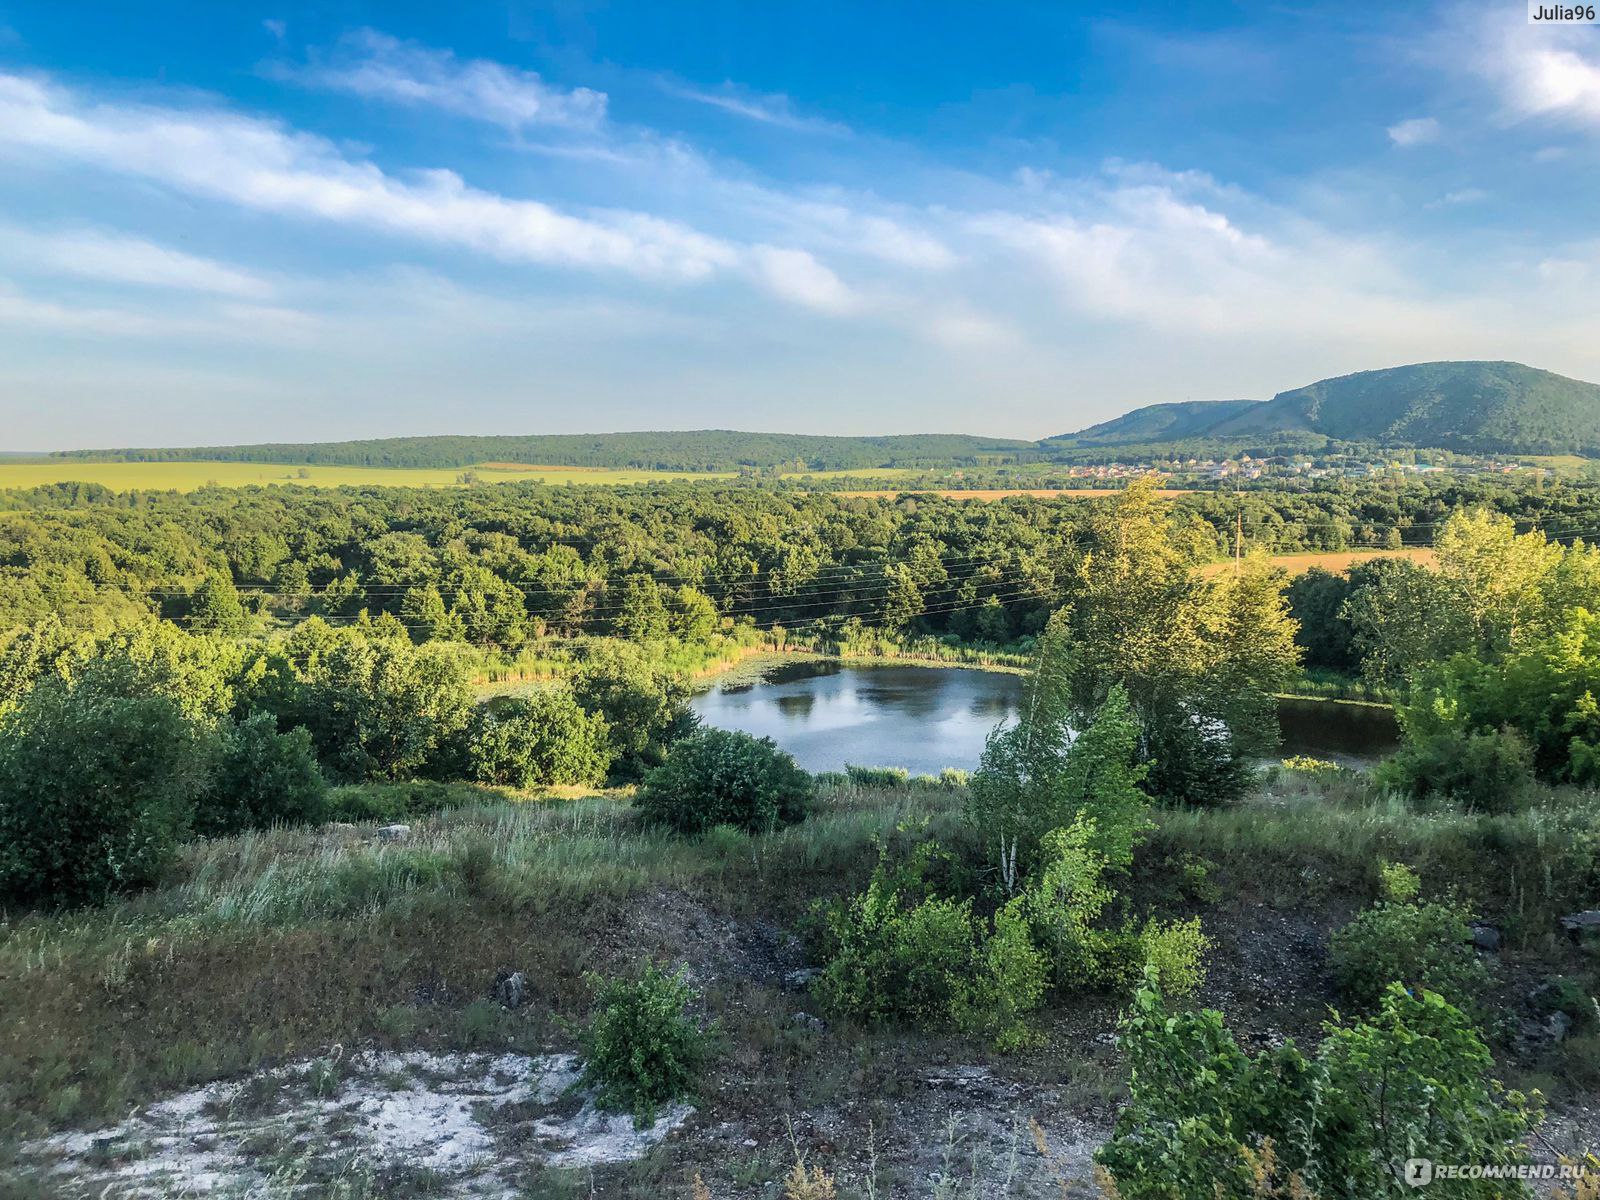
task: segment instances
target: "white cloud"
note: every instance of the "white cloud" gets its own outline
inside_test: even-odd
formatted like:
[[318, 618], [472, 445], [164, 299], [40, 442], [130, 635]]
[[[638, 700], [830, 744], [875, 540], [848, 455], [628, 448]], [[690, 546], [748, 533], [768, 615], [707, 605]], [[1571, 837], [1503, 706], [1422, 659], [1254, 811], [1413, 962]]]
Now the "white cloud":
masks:
[[262, 20], [262, 27], [280, 44], [285, 42], [287, 38], [287, 25], [284, 20], [270, 18]]
[[1449, 191], [1424, 207], [1435, 209], [1477, 204], [1489, 199], [1489, 193], [1485, 190], [1474, 186]]
[[664, 86], [669, 94], [698, 103], [710, 106], [751, 121], [799, 132], [843, 136], [851, 132], [848, 126], [824, 119], [802, 115], [796, 111], [791, 98], [783, 94], [757, 94], [728, 81], [718, 89], [710, 91], [668, 84]]
[[806, 307], [822, 312], [842, 315], [855, 311], [860, 305], [859, 299], [834, 272], [806, 251], [768, 246], [758, 246], [752, 249], [751, 261], [758, 276], [773, 293]]
[[305, 313], [274, 306], [227, 303], [209, 311], [153, 312], [146, 307], [124, 308], [92, 304], [66, 303], [24, 291], [0, 278], [0, 330], [22, 327], [62, 334], [154, 339], [178, 338], [278, 343], [302, 342], [314, 333], [314, 325]]
[[541, 125], [584, 129], [596, 127], [606, 118], [607, 98], [604, 93], [581, 87], [569, 90], [553, 87], [535, 73], [488, 60], [461, 60], [451, 52], [403, 41], [367, 28], [344, 36], [331, 56], [299, 68], [274, 67], [274, 72], [306, 85], [404, 105], [433, 108], [518, 131]]
[[55, 273], [112, 283], [190, 291], [245, 298], [262, 298], [272, 293], [273, 285], [258, 275], [203, 257], [194, 255], [141, 238], [88, 228], [59, 231], [40, 231], [14, 226], [0, 226], [0, 255]]
[[1241, 202], [1235, 205], [1256, 218], [1247, 227], [1221, 209], [1215, 196], [1197, 197], [1193, 189], [1209, 192], [1215, 185], [1172, 175], [1169, 182], [1128, 186], [1091, 180], [1051, 195], [1054, 211], [1040, 215], [997, 212], [974, 219], [973, 230], [1022, 256], [1016, 270], [1031, 270], [1051, 285], [1069, 310], [1086, 319], [1131, 323], [1175, 334], [1215, 337], [1361, 337], [1388, 344], [1474, 325], [1449, 303], [1422, 293], [1394, 265], [1384, 247], [1332, 233], [1288, 214]]
[[1387, 133], [1392, 143], [1398, 147], [1405, 148], [1437, 141], [1441, 133], [1440, 121], [1432, 117], [1419, 117], [1401, 121], [1388, 127]]
[[290, 130], [278, 123], [220, 111], [100, 104], [36, 80], [0, 73], [0, 145], [148, 179], [178, 191], [261, 210], [330, 221], [464, 247], [507, 261], [617, 269], [651, 277], [696, 280], [737, 261], [737, 248], [677, 223], [630, 212], [591, 218], [569, 215], [536, 200], [515, 199], [473, 188], [449, 170], [420, 171], [405, 180], [386, 173], [372, 163], [348, 158], [326, 139]]
[[1514, 121], [1542, 119], [1595, 128], [1600, 126], [1600, 53], [1589, 26], [1529, 26], [1521, 12], [1497, 7], [1484, 11], [1470, 32], [1442, 53], [1442, 60], [1452, 70], [1464, 67], [1495, 85], [1505, 117]]

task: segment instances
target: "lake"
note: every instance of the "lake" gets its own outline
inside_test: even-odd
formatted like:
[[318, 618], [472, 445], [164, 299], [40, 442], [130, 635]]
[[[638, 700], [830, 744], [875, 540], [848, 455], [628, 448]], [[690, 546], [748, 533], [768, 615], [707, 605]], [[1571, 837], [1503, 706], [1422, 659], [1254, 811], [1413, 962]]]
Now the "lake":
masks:
[[[772, 738], [809, 771], [839, 771], [848, 764], [903, 767], [913, 774], [935, 774], [946, 766], [970, 770], [977, 766], [988, 734], [999, 724], [1014, 720], [1024, 680], [1017, 675], [973, 669], [845, 664], [805, 661], [773, 667], [759, 683], [731, 682], [695, 696], [692, 706], [706, 724]], [[1386, 708], [1294, 699], [1279, 706], [1287, 754], [1304, 754], [1348, 760], [1372, 759], [1390, 751], [1397, 740], [1392, 714]]]

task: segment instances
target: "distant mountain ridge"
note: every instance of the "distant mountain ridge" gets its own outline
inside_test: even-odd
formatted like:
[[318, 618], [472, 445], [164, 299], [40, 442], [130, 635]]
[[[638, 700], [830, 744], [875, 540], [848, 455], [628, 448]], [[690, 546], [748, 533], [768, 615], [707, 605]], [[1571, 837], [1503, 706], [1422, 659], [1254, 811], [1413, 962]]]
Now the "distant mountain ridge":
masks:
[[55, 457], [114, 461], [210, 461], [403, 467], [465, 467], [492, 462], [687, 472], [771, 468], [825, 470], [979, 466], [1029, 462], [1158, 457], [1178, 452], [1285, 454], [1347, 444], [1378, 448], [1437, 448], [1477, 454], [1577, 454], [1600, 457], [1600, 386], [1509, 361], [1443, 361], [1358, 372], [1281, 392], [1269, 400], [1184, 401], [1149, 405], [1079, 431], [1036, 442], [958, 434], [916, 434], [857, 437], [705, 430], [558, 435], [405, 437], [355, 441], [59, 452]]
[[1281, 393], [1266, 401], [1231, 400], [1152, 405], [1049, 442], [1062, 448], [1202, 440], [1242, 440], [1270, 445], [1276, 437], [1300, 446], [1315, 438], [1388, 447], [1432, 447], [1471, 453], [1600, 454], [1600, 386], [1509, 361], [1442, 361], [1360, 372], [1320, 381]]

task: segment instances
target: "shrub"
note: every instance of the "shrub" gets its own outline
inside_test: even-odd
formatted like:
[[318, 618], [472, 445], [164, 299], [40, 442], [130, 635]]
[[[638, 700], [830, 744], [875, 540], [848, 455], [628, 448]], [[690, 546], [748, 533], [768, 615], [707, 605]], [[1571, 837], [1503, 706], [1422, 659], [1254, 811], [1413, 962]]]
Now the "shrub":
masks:
[[[1240, 1050], [1217, 1011], [1171, 1014], [1154, 984], [1146, 983], [1125, 1018], [1119, 1043], [1129, 1063], [1129, 1101], [1119, 1116], [1111, 1138], [1096, 1156], [1122, 1200], [1215, 1200], [1216, 1196], [1314, 1195], [1326, 1200], [1364, 1200], [1403, 1191], [1397, 1173], [1406, 1160], [1420, 1156], [1443, 1162], [1509, 1165], [1527, 1161], [1526, 1137], [1540, 1121], [1539, 1105], [1516, 1093], [1505, 1093], [1487, 1074], [1493, 1060], [1468, 1018], [1433, 992], [1412, 995], [1396, 985], [1385, 992], [1373, 1019], [1329, 1027], [1315, 1058], [1308, 1059], [1292, 1044], [1251, 1057]], [[1453, 1183], [1451, 1195], [1501, 1198], [1528, 1194], [1519, 1185], [1486, 1179]]]
[[999, 911], [991, 925], [973, 913], [971, 902], [927, 895], [919, 874], [926, 855], [910, 868], [892, 872], [881, 861], [865, 892], [826, 909], [827, 961], [814, 990], [827, 1011], [868, 1022], [906, 1022], [917, 1025], [953, 1025], [966, 1034], [987, 1037], [999, 1050], [1017, 1050], [1037, 1039], [1026, 1018], [1042, 1000], [1048, 981], [1049, 961], [1034, 942], [1025, 917], [1013, 906]]
[[804, 818], [812, 796], [812, 780], [772, 740], [732, 731], [710, 729], [676, 743], [661, 767], [649, 772], [634, 801], [647, 819], [686, 834], [700, 834], [717, 825], [733, 825], [751, 832], [764, 832]]
[[1455, 725], [1410, 739], [1398, 753], [1380, 765], [1375, 776], [1379, 785], [1419, 801], [1445, 801], [1469, 811], [1494, 815], [1516, 812], [1526, 807], [1534, 784], [1533, 751], [1521, 734], [1511, 728], [1468, 733]]
[[1473, 1007], [1488, 984], [1488, 971], [1473, 947], [1471, 931], [1465, 911], [1453, 903], [1384, 900], [1358, 914], [1349, 924], [1334, 934], [1331, 946], [1332, 963], [1337, 986], [1350, 1003], [1368, 1010], [1376, 1007], [1390, 983], [1429, 988], [1459, 1006]]
[[933, 897], [912, 901], [891, 883], [881, 864], [865, 891], [826, 912], [827, 935], [832, 944], [825, 966], [815, 985], [818, 997], [831, 1012], [869, 1022], [896, 1021], [934, 1024], [949, 1019], [955, 986], [969, 974], [977, 931], [969, 900], [957, 901]]
[[190, 829], [195, 801], [206, 784], [211, 763], [210, 737], [164, 697], [130, 698], [51, 680], [37, 684], [0, 726], [0, 895], [31, 905], [98, 903], [114, 892], [154, 882]]
[[271, 825], [316, 824], [328, 818], [327, 786], [319, 768], [310, 734], [302, 728], [280, 734], [271, 714], [256, 713], [224, 732], [214, 774], [197, 804], [194, 825], [196, 832], [213, 837]]
[[686, 1012], [696, 997], [680, 972], [670, 976], [651, 963], [636, 982], [610, 979], [600, 989], [595, 1013], [581, 1039], [587, 1057], [582, 1082], [598, 1088], [597, 1104], [602, 1108], [632, 1112], [637, 1126], [652, 1124], [660, 1107], [692, 1095], [710, 1057], [710, 1038]]
[[585, 712], [565, 688], [551, 688], [527, 697], [505, 698], [478, 707], [466, 732], [463, 767], [468, 777], [477, 781], [521, 788], [556, 785], [591, 785], [603, 781], [614, 755], [605, 718]]

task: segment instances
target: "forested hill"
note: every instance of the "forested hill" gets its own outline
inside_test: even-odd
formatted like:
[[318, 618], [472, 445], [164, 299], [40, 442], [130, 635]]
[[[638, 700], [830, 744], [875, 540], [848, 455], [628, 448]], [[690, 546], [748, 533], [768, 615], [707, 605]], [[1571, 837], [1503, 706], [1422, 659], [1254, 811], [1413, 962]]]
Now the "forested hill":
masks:
[[1563, 453], [1600, 454], [1600, 386], [1512, 362], [1446, 361], [1362, 372], [1321, 381], [1280, 393], [1267, 402], [1227, 401], [1152, 405], [1050, 442], [1061, 447], [1147, 444], [1167, 440], [1247, 441], [1256, 445], [1303, 444], [1312, 437], [1389, 447], [1435, 447], [1475, 453]]
[[57, 457], [120, 461], [227, 461], [401, 467], [449, 467], [501, 462], [562, 466], [689, 471], [734, 471], [744, 467], [797, 467], [814, 470], [992, 464], [1039, 457], [1036, 442], [953, 434], [921, 434], [875, 437], [818, 436], [703, 430], [576, 435], [488, 436], [434, 436], [339, 442], [61, 452]]

